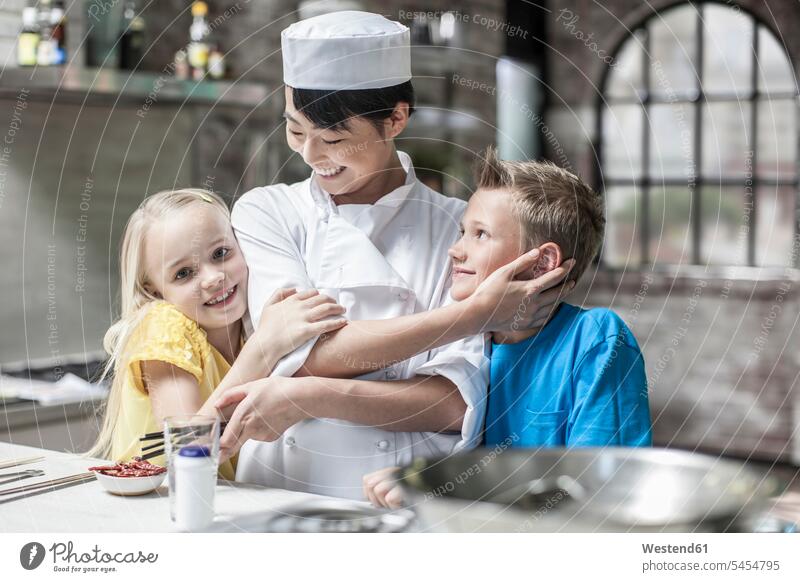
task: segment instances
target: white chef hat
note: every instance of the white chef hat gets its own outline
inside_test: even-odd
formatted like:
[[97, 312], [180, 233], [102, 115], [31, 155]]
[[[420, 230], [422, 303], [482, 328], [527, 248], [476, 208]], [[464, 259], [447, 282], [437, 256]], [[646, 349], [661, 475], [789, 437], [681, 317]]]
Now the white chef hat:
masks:
[[377, 14], [359, 11], [340, 11], [309, 18], [293, 24], [282, 31], [281, 38], [283, 61], [284, 83], [290, 87], [302, 89], [337, 90], [382, 88], [401, 84], [411, 79], [410, 37], [409, 30], [406, 26]]

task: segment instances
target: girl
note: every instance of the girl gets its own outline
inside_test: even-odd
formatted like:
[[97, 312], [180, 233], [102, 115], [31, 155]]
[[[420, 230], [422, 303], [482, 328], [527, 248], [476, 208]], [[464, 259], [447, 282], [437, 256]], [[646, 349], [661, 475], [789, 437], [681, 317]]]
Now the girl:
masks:
[[[267, 376], [280, 358], [311, 338], [344, 326], [343, 309], [330, 298], [313, 291], [278, 290], [264, 305], [259, 326], [245, 344], [242, 320], [247, 307], [248, 269], [233, 232], [227, 205], [216, 194], [196, 188], [161, 192], [145, 199], [128, 221], [121, 243], [121, 317], [107, 332], [103, 344], [110, 357], [102, 377], [114, 372], [100, 436], [87, 455], [124, 461], [141, 454], [140, 435], [159, 430], [165, 417], [182, 414], [216, 414], [211, 392]], [[235, 467], [227, 460], [220, 467], [220, 476], [233, 480]]]

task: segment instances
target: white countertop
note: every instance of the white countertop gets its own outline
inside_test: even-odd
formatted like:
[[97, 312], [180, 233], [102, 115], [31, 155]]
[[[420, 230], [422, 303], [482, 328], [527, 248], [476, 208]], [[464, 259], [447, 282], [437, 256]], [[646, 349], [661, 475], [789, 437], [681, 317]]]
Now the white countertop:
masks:
[[[168, 492], [166, 482], [154, 492], [139, 497], [123, 497], [109, 494], [96, 480], [28, 497], [0, 496], [0, 533], [40, 532], [45, 533], [113, 532], [154, 533], [177, 531], [169, 517]], [[343, 503], [370, 506], [365, 503], [279, 489], [266, 488], [256, 485], [219, 481], [215, 496], [216, 519], [210, 531], [221, 532], [250, 532], [265, 531], [266, 520], [281, 515], [297, 515], [298, 505], [335, 504]], [[44, 477], [28, 479], [0, 486], [3, 489], [85, 472], [90, 466], [108, 463], [102, 460], [85, 458], [72, 454], [0, 442], [0, 461], [44, 455], [43, 461], [0, 471], [6, 473], [28, 469], [44, 469]], [[796, 483], [775, 501], [770, 515], [800, 524], [800, 494]], [[413, 524], [412, 531], [418, 531]]]
[[[28, 497], [0, 496], [0, 532], [176, 532], [169, 516], [168, 495], [166, 482], [156, 491], [142, 496], [126, 497], [113, 495], [104, 490], [96, 480]], [[216, 519], [212, 531], [261, 531], [258, 526], [269, 517], [283, 513], [280, 509], [291, 507], [303, 502], [334, 499], [310, 494], [237, 483], [219, 482], [215, 496]], [[66, 453], [0, 442], [0, 461], [44, 455], [44, 461], [0, 471], [6, 473], [28, 469], [44, 469], [44, 477], [27, 479], [0, 487], [5, 489], [84, 472], [91, 466], [108, 462]]]

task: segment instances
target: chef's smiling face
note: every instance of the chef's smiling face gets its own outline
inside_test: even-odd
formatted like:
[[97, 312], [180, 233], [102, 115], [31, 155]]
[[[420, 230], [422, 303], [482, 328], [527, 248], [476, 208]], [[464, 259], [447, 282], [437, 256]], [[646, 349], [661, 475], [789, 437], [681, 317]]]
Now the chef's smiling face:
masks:
[[526, 249], [521, 225], [513, 212], [513, 197], [507, 190], [489, 190], [479, 189], [471, 197], [461, 224], [461, 238], [447, 251], [452, 261], [452, 279], [451, 296], [456, 300], [463, 300], [470, 296], [482, 281], [498, 268], [507, 264], [521, 255]]
[[248, 270], [228, 219], [218, 208], [206, 203], [195, 203], [169, 213], [149, 227], [145, 238], [144, 259], [146, 282], [145, 287], [155, 296], [173, 304], [188, 317], [194, 320], [205, 330], [217, 329], [230, 325], [243, 317], [247, 306], [247, 292]]
[[407, 108], [397, 107], [395, 112], [383, 123], [383, 133], [371, 122], [365, 118], [355, 117], [348, 119], [346, 128], [318, 128], [302, 113], [294, 107], [291, 87], [285, 87], [286, 107], [283, 116], [286, 121], [286, 132], [287, 142], [291, 149], [303, 157], [304, 161], [314, 170], [316, 180], [319, 186], [332, 195], [354, 194], [366, 190], [372, 184], [383, 179], [395, 153], [393, 139], [404, 129], [408, 119]]

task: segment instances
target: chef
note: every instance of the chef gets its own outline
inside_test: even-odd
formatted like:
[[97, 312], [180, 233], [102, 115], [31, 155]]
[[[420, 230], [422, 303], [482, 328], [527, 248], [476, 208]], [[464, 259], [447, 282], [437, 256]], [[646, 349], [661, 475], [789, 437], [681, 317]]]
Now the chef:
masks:
[[334, 496], [362, 499], [362, 475], [377, 469], [408, 462], [415, 456], [441, 456], [479, 444], [489, 377], [482, 329], [488, 320], [509, 322], [521, 299], [535, 299], [524, 316], [527, 323], [554, 301], [553, 290], [539, 296], [540, 288], [509, 288], [514, 272], [496, 284], [494, 297], [484, 294], [483, 308], [460, 306], [449, 300], [448, 248], [458, 237], [465, 202], [435, 192], [417, 180], [410, 157], [394, 147], [414, 110], [408, 27], [373, 13], [345, 11], [310, 18], [291, 25], [282, 32], [287, 144], [311, 167], [311, 177], [299, 183], [270, 185], [249, 191], [235, 204], [231, 220], [249, 268], [249, 314], [255, 327], [265, 301], [279, 288], [317, 289], [345, 306], [350, 323], [339, 331], [301, 346], [278, 363], [270, 378], [246, 385], [237, 397], [240, 402], [222, 440], [224, 449], [237, 448], [248, 436], [239, 453], [237, 480]]

